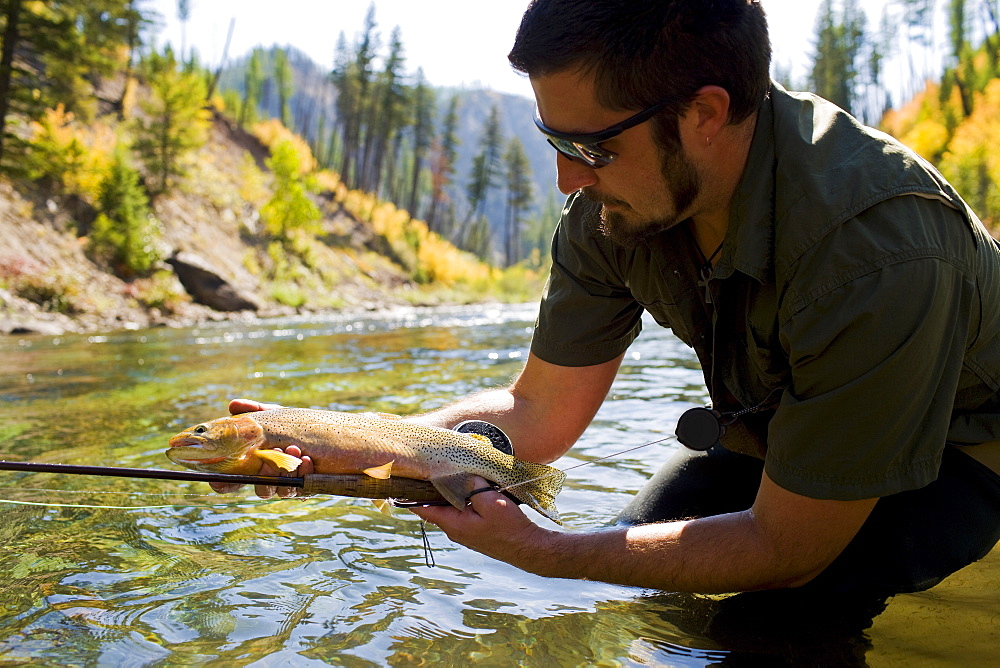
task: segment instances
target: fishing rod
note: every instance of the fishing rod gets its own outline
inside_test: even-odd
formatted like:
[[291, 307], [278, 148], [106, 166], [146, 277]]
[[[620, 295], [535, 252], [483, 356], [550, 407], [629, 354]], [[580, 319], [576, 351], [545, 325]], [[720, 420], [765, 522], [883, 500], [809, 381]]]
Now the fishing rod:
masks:
[[394, 476], [387, 479], [378, 479], [362, 474], [310, 474], [300, 477], [266, 476], [194, 472], [114, 467], [56, 464], [0, 461], [0, 470], [123, 477], [233, 484], [245, 484], [292, 487], [300, 488], [307, 494], [322, 494], [373, 499], [403, 499], [409, 502], [436, 503], [445, 500], [429, 481]]

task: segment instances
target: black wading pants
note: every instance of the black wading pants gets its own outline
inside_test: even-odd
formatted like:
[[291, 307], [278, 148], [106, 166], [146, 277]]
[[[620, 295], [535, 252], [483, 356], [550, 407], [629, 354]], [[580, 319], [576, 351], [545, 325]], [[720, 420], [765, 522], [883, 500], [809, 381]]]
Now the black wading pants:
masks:
[[[1000, 477], [980, 462], [950, 446], [945, 451], [938, 479], [923, 488], [881, 498], [860, 530], [841, 555], [820, 575], [796, 591], [837, 596], [881, 597], [927, 589], [959, 569], [985, 556], [1000, 539]], [[664, 465], [616, 519], [617, 525], [630, 525], [707, 516], [748, 509], [753, 504], [763, 469], [762, 460], [730, 452], [718, 446], [705, 452], [682, 451]]]

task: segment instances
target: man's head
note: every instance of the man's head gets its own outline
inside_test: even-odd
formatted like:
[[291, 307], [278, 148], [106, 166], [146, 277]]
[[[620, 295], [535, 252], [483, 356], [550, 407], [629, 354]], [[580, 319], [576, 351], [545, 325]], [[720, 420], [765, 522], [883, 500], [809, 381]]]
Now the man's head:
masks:
[[[531, 77], [541, 115], [536, 122], [559, 153], [560, 189], [567, 193], [578, 190], [601, 204], [605, 233], [628, 246], [649, 236], [727, 200], [719, 174], [720, 164], [711, 164], [711, 157], [688, 153], [682, 143], [681, 117], [704, 119], [716, 112], [708, 124], [737, 126], [753, 118], [768, 93], [770, 49], [765, 16], [759, 3], [746, 0], [533, 0], [525, 13], [509, 58], [515, 68]], [[703, 125], [684, 123], [688, 146]], [[659, 148], [655, 162], [643, 156], [646, 140]], [[696, 140], [711, 143], [707, 133]]]
[[[626, 2], [619, 0], [533, 0], [524, 14], [508, 59], [515, 69], [533, 78], [574, 69], [593, 77], [598, 100], [609, 109], [628, 110], [646, 109], [668, 98], [687, 100], [703, 86], [714, 85], [725, 89], [730, 95], [730, 123], [736, 124], [752, 115], [764, 100], [769, 89], [770, 45], [764, 11], [757, 0], [645, 0]], [[674, 117], [683, 111], [683, 102], [666, 106]]]

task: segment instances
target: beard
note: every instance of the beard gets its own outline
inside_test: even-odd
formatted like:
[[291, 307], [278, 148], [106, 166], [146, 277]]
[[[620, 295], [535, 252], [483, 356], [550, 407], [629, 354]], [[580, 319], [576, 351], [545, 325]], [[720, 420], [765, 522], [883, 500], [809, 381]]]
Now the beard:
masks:
[[[672, 211], [668, 215], [652, 219], [638, 219], [616, 210], [609, 210], [607, 206], [601, 207], [599, 231], [617, 244], [627, 248], [633, 248], [659, 233], [669, 229], [688, 217], [687, 212], [702, 189], [700, 175], [678, 144], [677, 150], [669, 151], [661, 162], [661, 173], [667, 185], [667, 193], [672, 204]], [[582, 192], [588, 200], [605, 205], [613, 205], [626, 211], [631, 208], [626, 202], [599, 193], [585, 187]]]

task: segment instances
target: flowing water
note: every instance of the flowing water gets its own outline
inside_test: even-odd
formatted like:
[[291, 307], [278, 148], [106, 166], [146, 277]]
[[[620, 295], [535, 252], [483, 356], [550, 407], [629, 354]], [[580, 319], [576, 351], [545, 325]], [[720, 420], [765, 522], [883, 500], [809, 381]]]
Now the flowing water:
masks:
[[[0, 471], [0, 665], [153, 665], [553, 665], [995, 665], [1000, 613], [1000, 549], [927, 592], [894, 597], [874, 620], [787, 609], [753, 610], [731, 598], [682, 595], [593, 583], [539, 578], [450, 543], [438, 530], [427, 531], [437, 566], [426, 566], [418, 519], [404, 510], [383, 516], [368, 501], [331, 497], [263, 501], [246, 490], [234, 495], [214, 495], [205, 484]], [[309, 319], [215, 325], [195, 330], [128, 331], [101, 336], [11, 337], [0, 340], [0, 458], [21, 461], [176, 469], [163, 455], [168, 437], [192, 423], [224, 415], [229, 398], [241, 396], [296, 406], [403, 414], [434, 409], [464, 394], [507, 382], [526, 358], [534, 312], [529, 305], [400, 311], [388, 316]], [[594, 462], [572, 470], [557, 501], [569, 531], [606, 525], [678, 444], [673, 440], [597, 461], [622, 450], [671, 435], [678, 414], [707, 400], [692, 352], [652, 322], [631, 349], [607, 402], [575, 449], [556, 464], [561, 468]]]

